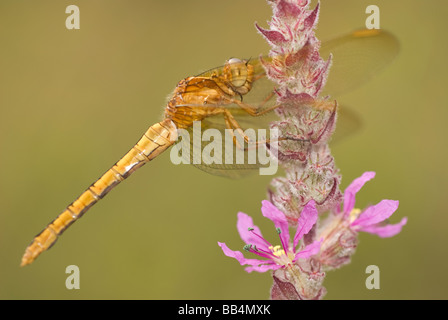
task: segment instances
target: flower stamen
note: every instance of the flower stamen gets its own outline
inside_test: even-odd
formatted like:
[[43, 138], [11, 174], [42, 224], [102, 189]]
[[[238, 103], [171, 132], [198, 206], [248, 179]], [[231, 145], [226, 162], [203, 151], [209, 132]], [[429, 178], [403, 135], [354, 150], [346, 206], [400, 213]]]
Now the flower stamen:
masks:
[[349, 214], [349, 219], [350, 223], [354, 222], [358, 217], [362, 211], [362, 210], [358, 208], [354, 208]]
[[252, 233], [252, 234], [256, 236], [266, 243], [268, 246], [272, 246], [272, 244], [270, 243], [264, 238], [260, 235], [255, 232], [254, 233], [254, 228], [248, 228], [248, 231]]

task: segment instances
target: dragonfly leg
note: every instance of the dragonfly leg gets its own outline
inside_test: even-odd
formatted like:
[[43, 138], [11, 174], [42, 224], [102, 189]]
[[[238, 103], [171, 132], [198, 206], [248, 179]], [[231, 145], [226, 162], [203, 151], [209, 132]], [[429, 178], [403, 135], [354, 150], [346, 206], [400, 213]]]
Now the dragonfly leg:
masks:
[[[226, 125], [226, 128], [229, 129], [233, 137], [234, 144], [242, 150], [248, 150], [255, 147], [256, 148], [261, 145], [266, 145], [270, 144], [275, 141], [271, 139], [256, 140], [256, 141], [251, 140], [244, 132], [237, 121], [233, 116], [229, 110], [224, 109], [223, 111]], [[233, 130], [236, 130], [248, 145], [248, 147], [243, 148], [238, 141], [237, 137], [235, 135]], [[277, 105], [264, 111], [253, 115], [256, 116], [263, 114], [272, 110], [278, 107], [280, 105]], [[291, 138], [285, 137], [278, 137], [276, 140], [277, 144], [281, 141], [291, 140]], [[309, 139], [293, 139], [297, 141], [309, 142]]]
[[255, 75], [253, 78], [252, 82], [255, 82], [260, 79], [266, 77], [266, 73], [262, 73], [262, 74]]
[[234, 130], [238, 130], [237, 131], [243, 138], [248, 143], [249, 139], [244, 133], [240, 126], [239, 126], [237, 122], [232, 115], [228, 110], [224, 110], [224, 117], [226, 128], [230, 130], [229, 131], [232, 136], [233, 140], [233, 142], [236, 146], [238, 148], [241, 150], [245, 150], [245, 148], [241, 146], [234, 132]]
[[230, 99], [230, 102], [236, 104], [249, 114], [254, 117], [263, 115], [272, 111], [280, 106], [280, 104], [275, 105], [264, 110], [261, 110], [264, 105], [274, 96], [275, 92], [276, 91], [272, 91], [258, 106], [253, 106], [249, 104], [247, 104], [242, 101], [235, 99]]
[[[233, 116], [230, 111], [226, 110], [224, 110], [224, 116], [226, 125], [226, 129], [230, 129], [231, 136], [232, 134], [234, 144], [240, 149], [245, 151], [250, 149], [248, 148], [253, 147], [257, 148], [260, 145], [265, 145], [271, 142], [270, 141], [269, 139], [259, 140], [254, 141], [244, 133], [243, 129], [241, 128], [239, 124]], [[238, 133], [244, 140], [248, 145], [248, 147], [242, 147], [237, 138], [234, 132], [235, 129]], [[277, 139], [280, 140], [284, 140], [281, 138]]]

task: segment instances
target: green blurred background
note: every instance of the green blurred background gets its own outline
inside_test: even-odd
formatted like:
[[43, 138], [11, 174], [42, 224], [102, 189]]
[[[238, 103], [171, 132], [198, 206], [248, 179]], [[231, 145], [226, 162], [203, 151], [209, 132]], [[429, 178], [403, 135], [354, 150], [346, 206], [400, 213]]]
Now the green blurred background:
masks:
[[[209, 175], [190, 166], [171, 165], [168, 152], [146, 166], [113, 191], [67, 231], [54, 247], [30, 266], [20, 269], [19, 264], [25, 248], [36, 234], [129, 149], [149, 126], [161, 119], [166, 97], [181, 79], [222, 63], [229, 57], [248, 57], [268, 53], [269, 47], [253, 28], [256, 21], [265, 28], [272, 11], [264, 0], [116, 1], [33, 1], [1, 0], [0, 5], [0, 171], [0, 299], [267, 299], [272, 281], [269, 274], [247, 274], [237, 262], [224, 256], [216, 241], [225, 241], [233, 250], [242, 247], [235, 225], [238, 210], [250, 214], [267, 236], [272, 223], [261, 216], [260, 209], [271, 177], [257, 175], [236, 181]], [[410, 219], [401, 234], [389, 240], [363, 233], [351, 264], [328, 274], [324, 284], [328, 291], [325, 299], [447, 299], [448, 261], [445, 246], [448, 240], [446, 203], [447, 155], [445, 139], [448, 132], [446, 121], [447, 50], [448, 2], [433, 0], [424, 4], [416, 0], [401, 1], [323, 0], [317, 36], [324, 40], [364, 26], [366, 6], [374, 3], [381, 8], [381, 27], [394, 33], [401, 42], [401, 53], [397, 60], [368, 84], [337, 99], [357, 110], [363, 120], [362, 129], [331, 148], [343, 176], [342, 189], [366, 170], [377, 171], [377, 177], [363, 188], [356, 204], [361, 207], [387, 198], [400, 200], [400, 207], [391, 220], [396, 223], [405, 215]], [[71, 4], [79, 5], [81, 15], [81, 30], [67, 30], [65, 8]], [[81, 290], [67, 290], [65, 268], [72, 263], [80, 267]], [[379, 266], [381, 273], [381, 290], [367, 290], [365, 268], [373, 264]]]

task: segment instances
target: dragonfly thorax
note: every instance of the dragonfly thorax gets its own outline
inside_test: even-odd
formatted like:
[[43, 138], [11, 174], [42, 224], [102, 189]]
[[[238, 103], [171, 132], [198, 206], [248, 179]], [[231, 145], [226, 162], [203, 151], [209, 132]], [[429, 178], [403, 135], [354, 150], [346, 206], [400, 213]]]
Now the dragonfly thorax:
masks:
[[227, 114], [225, 109], [229, 105], [242, 101], [242, 96], [246, 94], [251, 90], [254, 73], [254, 67], [243, 60], [233, 58], [228, 60], [222, 68], [215, 69], [210, 75], [205, 76], [188, 77], [179, 82], [174, 91], [165, 111], [165, 117], [173, 121], [178, 128], [186, 128], [191, 127], [194, 121], [201, 121], [207, 117], [219, 114]]

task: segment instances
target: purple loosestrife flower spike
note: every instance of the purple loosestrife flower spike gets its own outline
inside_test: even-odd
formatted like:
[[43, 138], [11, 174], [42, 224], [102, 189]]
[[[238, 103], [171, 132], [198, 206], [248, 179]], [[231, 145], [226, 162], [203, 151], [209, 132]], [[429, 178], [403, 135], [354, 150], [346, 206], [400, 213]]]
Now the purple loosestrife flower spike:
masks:
[[[273, 245], [263, 237], [258, 227], [254, 225], [251, 217], [243, 213], [238, 213], [237, 228], [245, 245], [243, 249], [259, 258], [246, 258], [241, 252], [229, 249], [225, 243], [218, 242], [225, 255], [234, 258], [250, 272], [255, 271], [259, 272], [272, 271], [273, 283], [270, 294], [270, 299], [322, 299], [327, 291], [323, 286], [325, 271], [337, 268], [349, 262], [358, 244], [359, 231], [375, 234], [381, 237], [390, 237], [398, 234], [407, 221], [406, 217], [396, 224], [387, 224], [387, 219], [398, 209], [399, 201], [385, 200], [361, 210], [355, 208], [356, 195], [366, 182], [374, 178], [375, 172], [367, 172], [352, 182], [343, 193], [339, 190], [341, 178], [328, 144], [336, 126], [338, 106], [337, 102], [319, 96], [326, 83], [332, 61], [332, 56], [322, 58], [319, 53], [320, 43], [314, 33], [319, 18], [320, 2], [312, 10], [308, 9], [310, 0], [267, 0], [274, 10], [267, 29], [255, 24], [257, 30], [271, 46], [270, 59], [260, 58], [267, 76], [274, 83], [278, 106], [275, 110], [280, 120], [271, 123], [271, 128], [278, 129], [280, 140], [277, 147], [278, 162], [285, 172], [285, 176], [274, 178], [268, 191], [269, 201], [262, 201], [262, 215], [273, 221], [279, 236], [280, 245]], [[288, 228], [296, 229], [292, 240]], [[318, 216], [325, 212], [329, 212], [325, 219]]]
[[[297, 229], [291, 245], [295, 248], [301, 240], [306, 247], [296, 254], [288, 268], [272, 268], [274, 283], [271, 289], [271, 299], [321, 299], [325, 293], [322, 283], [325, 275], [321, 270], [320, 261], [313, 257], [320, 247], [322, 239], [316, 236], [316, 227], [318, 223], [318, 213], [335, 209], [343, 198], [339, 188], [341, 178], [327, 143], [334, 130], [337, 117], [337, 102], [318, 97], [326, 82], [333, 57], [328, 56], [326, 61], [319, 56], [320, 43], [314, 33], [318, 20], [320, 5], [309, 11], [309, 0], [270, 0], [273, 11], [273, 18], [268, 22], [269, 30], [256, 25], [257, 29], [270, 45], [270, 60], [262, 60], [268, 78], [276, 84], [277, 101], [280, 106], [275, 110], [280, 120], [272, 123], [271, 128], [279, 129], [279, 136], [285, 139], [279, 142], [277, 151], [279, 164], [285, 171], [285, 177], [278, 177], [272, 180], [268, 196], [274, 209], [284, 214], [286, 222], [280, 221], [275, 222], [283, 234], [286, 223]], [[289, 239], [289, 235], [282, 237], [282, 246]]]
[[327, 143], [334, 130], [337, 117], [337, 102], [319, 98], [319, 94], [326, 82], [331, 64], [331, 55], [326, 61], [319, 56], [320, 43], [314, 33], [318, 19], [320, 6], [318, 3], [313, 10], [308, 10], [309, 1], [276, 0], [271, 2], [274, 14], [269, 24], [269, 30], [263, 29], [257, 23], [256, 28], [271, 46], [270, 55], [272, 59], [263, 63], [268, 77], [275, 83], [280, 107], [275, 110], [281, 119], [271, 124], [271, 128], [278, 128], [280, 137], [287, 138], [278, 144], [278, 161], [285, 171], [287, 176], [274, 178], [269, 195], [270, 201], [286, 215], [290, 223], [296, 223], [304, 207], [310, 200], [314, 200], [319, 213], [336, 207], [342, 196], [339, 187], [341, 178]]

